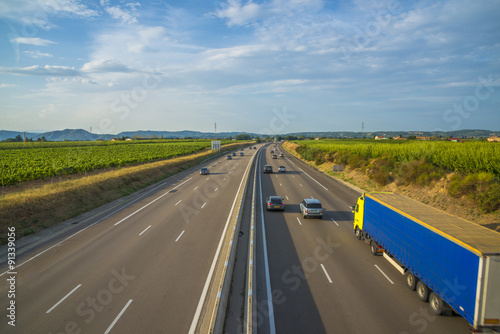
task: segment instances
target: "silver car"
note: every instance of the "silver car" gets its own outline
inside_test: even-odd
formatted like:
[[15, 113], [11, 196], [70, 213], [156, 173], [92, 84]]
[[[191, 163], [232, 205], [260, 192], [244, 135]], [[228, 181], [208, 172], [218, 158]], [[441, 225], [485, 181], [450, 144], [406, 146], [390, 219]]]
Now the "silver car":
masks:
[[316, 199], [304, 199], [300, 204], [300, 210], [303, 215], [304, 218], [311, 217], [317, 217], [320, 219], [322, 219], [324, 211], [320, 201]]

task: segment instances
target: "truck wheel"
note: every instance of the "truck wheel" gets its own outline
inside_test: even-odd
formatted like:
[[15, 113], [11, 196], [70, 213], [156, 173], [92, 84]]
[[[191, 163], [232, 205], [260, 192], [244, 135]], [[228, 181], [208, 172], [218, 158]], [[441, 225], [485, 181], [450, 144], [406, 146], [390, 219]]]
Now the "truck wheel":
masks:
[[429, 296], [429, 304], [432, 312], [437, 315], [441, 315], [445, 310], [446, 308], [445, 303], [442, 299], [442, 298], [438, 296], [435, 292], [431, 292]]
[[371, 250], [372, 254], [376, 256], [382, 254], [378, 252], [378, 247], [379, 247], [378, 243], [373, 240], [371, 240], [370, 245]]
[[406, 283], [408, 288], [412, 291], [414, 291], [416, 287], [417, 280], [418, 280], [414, 274], [411, 271], [407, 271], [406, 276]]
[[430, 291], [426, 284], [424, 283], [420, 280], [417, 281], [416, 286], [417, 295], [420, 300], [424, 302], [427, 302], [429, 298], [429, 295]]
[[362, 238], [362, 231], [357, 227], [356, 226], [355, 235], [358, 240], [361, 240]]

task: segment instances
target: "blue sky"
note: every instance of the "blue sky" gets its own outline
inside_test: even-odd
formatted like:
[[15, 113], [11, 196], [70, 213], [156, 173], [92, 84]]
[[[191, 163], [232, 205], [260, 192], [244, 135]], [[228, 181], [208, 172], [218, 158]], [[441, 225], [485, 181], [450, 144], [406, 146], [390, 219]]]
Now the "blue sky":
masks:
[[154, 1], [0, 0], [0, 130], [47, 131], [69, 128], [83, 128], [98, 133], [117, 133], [130, 130], [182, 130], [213, 131], [216, 122], [218, 131], [239, 131], [274, 134], [307, 131], [360, 131], [363, 121], [365, 131], [400, 130], [419, 131], [470, 129], [500, 130], [500, 0], [405, 1], [328, 0], [198, 0]]

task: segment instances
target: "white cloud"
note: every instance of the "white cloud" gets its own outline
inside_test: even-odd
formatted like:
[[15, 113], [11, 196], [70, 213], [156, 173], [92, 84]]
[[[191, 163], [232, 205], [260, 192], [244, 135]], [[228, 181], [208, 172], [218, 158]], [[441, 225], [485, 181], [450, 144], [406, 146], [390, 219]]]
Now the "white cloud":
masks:
[[262, 10], [261, 5], [254, 3], [250, 0], [246, 4], [242, 4], [240, 0], [228, 0], [227, 4], [223, 6], [223, 8], [217, 11], [216, 11], [215, 15], [220, 18], [224, 18], [228, 20], [228, 26], [237, 25], [244, 25], [259, 17]]
[[105, 8], [106, 11], [112, 18], [121, 20], [122, 23], [131, 24], [133, 24], [138, 23], [137, 19], [129, 13], [125, 11], [118, 7], [114, 6], [115, 7], [109, 7]]
[[29, 56], [34, 59], [43, 58], [49, 58], [53, 57], [53, 55], [49, 53], [43, 53], [39, 51], [23, 51], [23, 55], [24, 54], [28, 56]]
[[30, 0], [26, 1], [0, 1], [0, 17], [22, 22], [26, 25], [33, 25], [42, 28], [52, 27], [48, 22], [50, 16], [55, 15], [82, 17], [91, 17], [99, 15], [97, 11], [89, 8], [77, 0], [54, 0], [50, 1], [42, 0]]
[[46, 76], [76, 76], [80, 75], [79, 71], [73, 67], [61, 66], [53, 66], [47, 65], [43, 66], [37, 65], [27, 67], [19, 68], [10, 68], [0, 67], [0, 73], [4, 73], [18, 75], [23, 75]]
[[37, 38], [36, 38], [16, 37], [18, 38], [12, 38], [11, 41], [12, 43], [29, 45], [40, 46], [47, 46], [52, 44], [56, 44], [58, 43], [49, 40], [38, 38]]
[[109, 60], [94, 60], [90, 62], [86, 63], [82, 66], [81, 71], [87, 73], [93, 73], [100, 72], [98, 73], [107, 72], [123, 72], [127, 73], [132, 71], [130, 68], [114, 59]]

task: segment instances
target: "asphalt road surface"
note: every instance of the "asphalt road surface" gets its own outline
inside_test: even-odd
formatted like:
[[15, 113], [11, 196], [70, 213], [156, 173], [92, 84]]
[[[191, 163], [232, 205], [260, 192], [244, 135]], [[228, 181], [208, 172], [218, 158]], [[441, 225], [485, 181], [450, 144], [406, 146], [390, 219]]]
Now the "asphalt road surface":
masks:
[[[271, 145], [264, 151], [259, 163], [262, 192], [260, 203], [269, 195], [277, 195], [285, 198], [285, 212], [262, 210], [264, 221], [269, 270], [269, 287], [266, 282], [262, 246], [258, 248], [257, 273], [259, 281], [258, 300], [258, 318], [256, 322], [260, 333], [411, 333], [470, 333], [468, 323], [460, 316], [437, 316], [431, 313], [427, 304], [418, 299], [415, 292], [408, 290], [404, 278], [383, 256], [372, 256], [368, 244], [355, 238], [352, 229], [353, 215], [349, 207], [355, 204], [359, 194], [350, 188], [315, 170], [278, 148], [285, 156], [272, 159], [270, 151], [275, 145]], [[326, 210], [322, 219], [303, 218], [298, 205], [305, 198], [315, 198], [320, 200]], [[272, 293], [273, 315], [268, 314], [268, 296], [265, 292], [268, 288]], [[262, 169], [265, 164], [273, 165], [274, 174], [263, 174]], [[287, 168], [287, 173], [276, 173], [281, 164]], [[262, 238], [262, 230], [258, 230], [258, 236]]]
[[[196, 318], [196, 313], [221, 236], [244, 173], [257, 150], [244, 149], [244, 155], [228, 160], [224, 156], [205, 162], [212, 172], [209, 176], [199, 175], [199, 167], [187, 170], [139, 195], [128, 204], [92, 222], [74, 234], [53, 240], [17, 259], [15, 279], [15, 298], [6, 298], [9, 292], [7, 268], [2, 264], [0, 292], [0, 306], [3, 311], [0, 323], [0, 333], [188, 333]], [[267, 196], [276, 194], [285, 198], [286, 212], [269, 212], [257, 204], [257, 284], [257, 316], [255, 320], [259, 333], [469, 333], [467, 321], [458, 316], [436, 316], [405, 285], [404, 277], [382, 257], [373, 257], [367, 244], [356, 239], [352, 232], [352, 215], [349, 206], [354, 204], [359, 194], [342, 184], [316, 171], [284, 152], [286, 157], [271, 159], [270, 149], [275, 146], [268, 146], [257, 160], [258, 176], [258, 204]], [[326, 209], [323, 219], [304, 219], [298, 209], [302, 198], [318, 198]], [[8, 325], [7, 310], [10, 300], [15, 300], [15, 327]], [[275, 174], [262, 174], [263, 164], [272, 164]], [[280, 165], [286, 166], [287, 173], [276, 173]], [[263, 250], [264, 232], [267, 255]], [[267, 274], [264, 266], [267, 260], [269, 269]]]
[[[210, 175], [199, 175], [199, 168], [194, 168], [179, 174], [116, 213], [58, 244], [62, 240], [54, 240], [42, 248], [15, 260], [19, 263], [30, 260], [17, 268], [15, 278], [15, 298], [7, 299], [9, 284], [1, 284], [0, 289], [2, 316], [0, 323], [0, 333], [188, 333], [191, 325], [225, 224], [245, 170], [256, 150], [244, 149], [244, 156], [237, 155], [228, 161], [225, 155], [205, 163], [211, 170]], [[15, 300], [15, 327], [8, 324], [7, 310], [10, 300]], [[4, 273], [0, 278], [5, 282], [9, 275]], [[2, 264], [2, 272], [8, 269]]]

